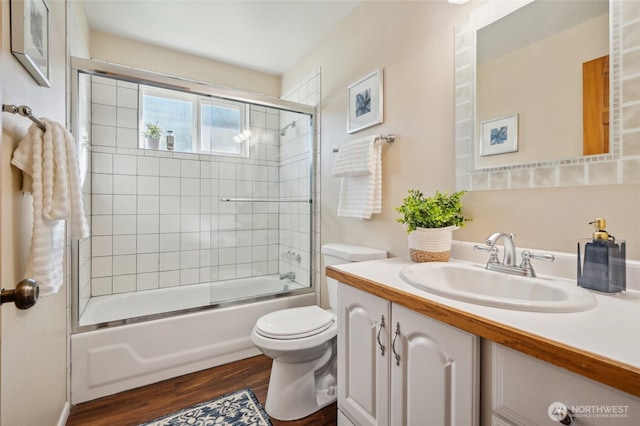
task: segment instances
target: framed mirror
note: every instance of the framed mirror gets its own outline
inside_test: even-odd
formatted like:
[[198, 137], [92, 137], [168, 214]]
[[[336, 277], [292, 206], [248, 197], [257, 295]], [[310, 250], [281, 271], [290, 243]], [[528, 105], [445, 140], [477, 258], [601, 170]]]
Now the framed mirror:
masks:
[[[638, 40], [623, 40], [624, 28], [633, 25], [635, 13], [629, 2], [613, 1], [609, 2], [525, 1], [508, 2], [491, 0], [475, 10], [463, 21], [456, 24], [456, 167], [457, 189], [478, 190], [627, 183], [639, 180], [629, 163], [625, 162], [634, 152], [625, 153], [621, 136], [638, 125], [622, 120], [623, 102], [621, 98], [624, 83], [633, 84], [627, 77], [639, 73], [640, 63], [621, 60], [629, 49], [640, 49]], [[605, 152], [594, 155], [583, 155], [582, 102], [582, 64], [590, 59], [607, 55], [609, 59], [609, 145]], [[506, 128], [481, 130], [481, 123], [516, 115], [517, 149], [497, 150], [501, 155], [481, 156], [481, 146], [493, 131], [504, 138], [495, 138], [496, 142], [509, 141]], [[595, 49], [584, 51], [584, 32], [604, 34], [606, 40], [589, 42]], [[572, 74], [562, 77], [559, 70], [570, 56], [575, 56]], [[572, 25], [556, 26], [560, 14], [572, 17]], [[564, 7], [579, 4], [579, 10], [548, 10], [548, 6]], [[500, 75], [494, 69], [506, 70], [505, 61], [516, 68]], [[553, 48], [560, 46], [561, 37], [565, 52], [552, 52]], [[529, 72], [537, 81], [519, 79]], [[524, 22], [535, 23], [525, 31]], [[587, 28], [579, 31], [573, 28], [577, 25]]]

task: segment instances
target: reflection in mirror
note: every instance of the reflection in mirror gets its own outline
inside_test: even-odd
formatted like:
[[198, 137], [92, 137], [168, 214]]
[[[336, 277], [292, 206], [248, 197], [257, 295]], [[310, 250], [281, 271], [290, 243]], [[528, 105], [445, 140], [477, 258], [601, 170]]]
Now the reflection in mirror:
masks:
[[[635, 183], [639, 181], [636, 156], [640, 150], [634, 142], [640, 126], [631, 112], [640, 98], [635, 87], [636, 76], [640, 74], [640, 62], [634, 59], [640, 51], [640, 40], [633, 36], [637, 20], [637, 9], [632, 1], [609, 1], [609, 84], [610, 113], [606, 117], [610, 123], [609, 146], [606, 154], [582, 156], [582, 106], [579, 100], [573, 114], [579, 117], [574, 125], [578, 135], [574, 144], [575, 154], [569, 154], [551, 159], [540, 157], [536, 160], [524, 159], [509, 163], [479, 167], [477, 160], [480, 155], [480, 140], [476, 118], [477, 107], [484, 101], [476, 91], [476, 39], [478, 29], [485, 27], [529, 4], [531, 0], [508, 2], [497, 0], [489, 0], [456, 23], [456, 61], [455, 65], [456, 109], [456, 186], [458, 190], [485, 190], [561, 186], [594, 185], [621, 183]], [[541, 136], [530, 142], [524, 128], [517, 146], [523, 153], [525, 144], [529, 148], [548, 140], [553, 143], [543, 151], [555, 151], [555, 146], [567, 142], [546, 128], [551, 123], [529, 124], [523, 121], [522, 127], [542, 128]], [[545, 100], [540, 107], [561, 118], [561, 126], [568, 127], [568, 106], [560, 106], [559, 101]], [[510, 109], [497, 117], [521, 116], [522, 111]], [[545, 83], [552, 86], [556, 77], [550, 72], [544, 72]], [[578, 98], [582, 97], [582, 69], [578, 81]], [[507, 158], [522, 153], [518, 151], [492, 156]], [[575, 40], [574, 49], [578, 50], [584, 40]], [[528, 87], [534, 91], [541, 91], [547, 87]], [[498, 101], [496, 94], [490, 92], [491, 101]], [[555, 91], [566, 92], [566, 87], [562, 86]], [[556, 1], [544, 3], [574, 3]]]
[[482, 138], [479, 125], [482, 121], [518, 114], [518, 152], [507, 154], [476, 157], [476, 167], [483, 168], [509, 164], [556, 160], [583, 155], [583, 63], [609, 55], [609, 24], [608, 1], [594, 1], [535, 1], [477, 31], [477, 96], [476, 133]]

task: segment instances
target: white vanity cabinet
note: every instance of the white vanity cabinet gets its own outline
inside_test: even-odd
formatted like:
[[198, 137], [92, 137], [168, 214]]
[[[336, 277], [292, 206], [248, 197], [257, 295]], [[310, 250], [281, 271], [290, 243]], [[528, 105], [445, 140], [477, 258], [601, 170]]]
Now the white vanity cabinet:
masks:
[[500, 426], [524, 426], [562, 424], [549, 417], [550, 406], [560, 403], [564, 406], [575, 411], [575, 418], [571, 424], [586, 426], [638, 426], [640, 418], [640, 398], [601, 384], [579, 375], [534, 358], [496, 343], [484, 340], [482, 344], [482, 424]]
[[442, 425], [477, 425], [479, 416], [479, 338], [473, 335], [389, 302], [384, 299], [344, 284], [338, 285], [338, 406], [343, 420], [345, 415], [350, 421], [359, 426]]

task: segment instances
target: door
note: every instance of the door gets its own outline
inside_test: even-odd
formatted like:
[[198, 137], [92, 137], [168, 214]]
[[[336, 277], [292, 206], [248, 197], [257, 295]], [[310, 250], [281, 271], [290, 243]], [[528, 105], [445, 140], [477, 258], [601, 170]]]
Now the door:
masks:
[[362, 426], [389, 426], [389, 381], [388, 362], [390, 354], [388, 329], [390, 308], [390, 303], [384, 299], [343, 284], [338, 283], [338, 408], [355, 424]]
[[609, 153], [609, 55], [583, 63], [583, 155], [591, 155]]
[[431, 426], [470, 425], [478, 425], [479, 403], [479, 341], [478, 337], [419, 314], [397, 305], [393, 305], [392, 312], [393, 325], [392, 332], [391, 391], [391, 425], [412, 425], [427, 424]]

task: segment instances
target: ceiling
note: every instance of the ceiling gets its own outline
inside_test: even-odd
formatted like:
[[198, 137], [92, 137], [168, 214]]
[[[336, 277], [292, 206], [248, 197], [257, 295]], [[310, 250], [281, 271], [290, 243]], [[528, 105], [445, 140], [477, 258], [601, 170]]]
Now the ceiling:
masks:
[[359, 4], [359, 0], [133, 0], [82, 0], [91, 30], [108, 33], [123, 37], [275, 75], [281, 75], [318, 43], [329, 31]]

